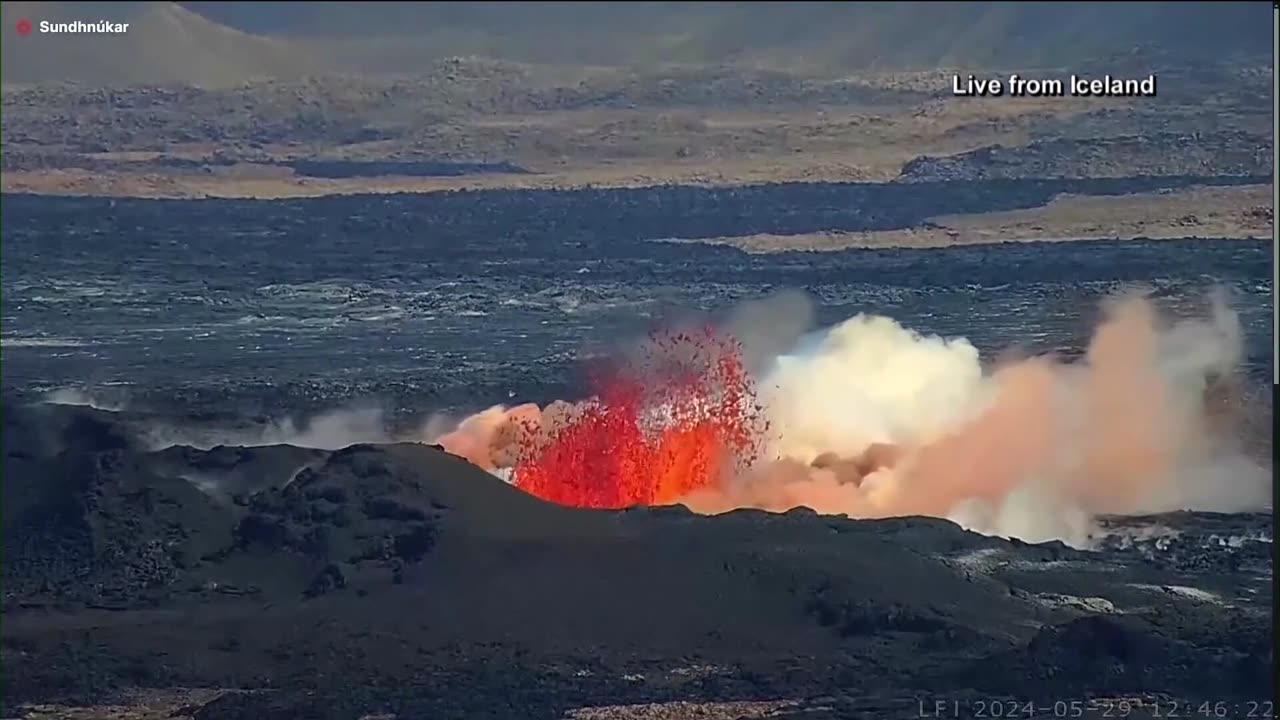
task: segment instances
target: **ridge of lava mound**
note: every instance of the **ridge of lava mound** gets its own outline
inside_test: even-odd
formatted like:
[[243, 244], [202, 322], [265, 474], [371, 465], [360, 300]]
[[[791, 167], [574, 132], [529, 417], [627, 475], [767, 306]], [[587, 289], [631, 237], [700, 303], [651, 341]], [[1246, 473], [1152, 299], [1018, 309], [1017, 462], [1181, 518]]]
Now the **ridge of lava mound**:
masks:
[[701, 332], [654, 331], [638, 357], [600, 367], [591, 375], [594, 398], [576, 405], [560, 407], [553, 421], [540, 418], [520, 420], [522, 438], [512, 474], [512, 484], [533, 495], [563, 505], [598, 508], [672, 504], [695, 490], [717, 487], [727, 476], [750, 465], [758, 456], [767, 422], [737, 340], [706, 326]]

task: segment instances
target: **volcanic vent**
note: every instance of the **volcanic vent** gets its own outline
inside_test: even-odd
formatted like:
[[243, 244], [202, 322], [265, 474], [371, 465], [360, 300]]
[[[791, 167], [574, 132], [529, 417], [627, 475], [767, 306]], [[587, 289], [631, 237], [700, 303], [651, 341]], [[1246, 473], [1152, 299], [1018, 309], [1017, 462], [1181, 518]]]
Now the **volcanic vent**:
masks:
[[577, 404], [555, 403], [540, 411], [529, 406], [508, 415], [493, 444], [492, 460], [510, 464], [512, 484], [538, 497], [565, 505], [599, 508], [670, 504], [699, 490], [712, 488], [756, 461], [767, 424], [737, 341], [708, 327], [699, 332], [654, 331], [638, 356], [598, 366], [592, 374], [593, 398]]
[[740, 345], [740, 334], [716, 328], [655, 332], [637, 351], [594, 368], [589, 399], [546, 405], [496, 406], [462, 420], [452, 431], [428, 438], [537, 497], [567, 506], [604, 508], [681, 503], [704, 515], [746, 507], [782, 511], [801, 506], [853, 518], [923, 515], [948, 518], [974, 530], [1034, 541], [1057, 539], [1082, 547], [1097, 535], [1096, 516], [1195, 509], [1231, 512], [1266, 505], [1268, 472], [1246, 449], [1247, 398], [1238, 392], [1243, 344], [1239, 318], [1218, 293], [1210, 297], [1208, 317], [1163, 317], [1150, 298], [1130, 292], [1105, 301], [1102, 318], [1082, 356], [1072, 361], [1044, 354], [983, 364], [978, 349], [963, 337], [924, 336], [883, 315], [860, 314], [836, 325], [805, 334], [757, 361], [755, 344]]

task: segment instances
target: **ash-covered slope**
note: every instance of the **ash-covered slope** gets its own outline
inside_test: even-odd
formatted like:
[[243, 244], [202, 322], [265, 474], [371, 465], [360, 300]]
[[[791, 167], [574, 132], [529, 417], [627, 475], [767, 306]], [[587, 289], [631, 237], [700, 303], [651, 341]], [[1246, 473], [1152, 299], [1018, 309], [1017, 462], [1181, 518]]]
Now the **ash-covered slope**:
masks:
[[562, 516], [589, 517], [599, 526], [603, 518], [549, 505], [506, 487], [500, 480], [435, 447], [418, 445], [353, 446], [335, 453], [289, 446], [146, 449], [136, 434], [149, 418], [71, 406], [47, 405], [7, 410], [4, 420], [4, 492], [5, 602], [26, 605], [69, 602], [125, 608], [178, 602], [210, 592], [257, 595], [288, 600], [345, 585], [347, 576], [384, 569], [389, 584], [405, 564], [422, 560], [442, 530], [464, 537], [564, 535], [574, 525]]
[[[356, 446], [333, 452], [282, 446], [148, 451], [134, 439], [145, 418], [62, 406], [19, 408], [7, 404], [3, 437], [4, 700], [101, 699], [129, 686], [273, 689], [271, 693], [228, 694], [193, 712], [200, 718], [351, 717], [390, 712], [403, 717], [555, 717], [581, 705], [671, 700], [794, 699], [813, 716], [917, 717], [919, 696], [1027, 698], [1125, 693], [1248, 699], [1271, 696], [1269, 531], [1265, 517], [1181, 515], [1134, 523], [1117, 519], [1106, 552], [1079, 552], [1058, 544], [1030, 545], [973, 535], [946, 521], [918, 518], [860, 522], [798, 510], [783, 515], [743, 510], [708, 519], [678, 507], [606, 512], [548, 505], [429, 445]], [[1170, 562], [1160, 554], [1175, 534], [1182, 553]]]

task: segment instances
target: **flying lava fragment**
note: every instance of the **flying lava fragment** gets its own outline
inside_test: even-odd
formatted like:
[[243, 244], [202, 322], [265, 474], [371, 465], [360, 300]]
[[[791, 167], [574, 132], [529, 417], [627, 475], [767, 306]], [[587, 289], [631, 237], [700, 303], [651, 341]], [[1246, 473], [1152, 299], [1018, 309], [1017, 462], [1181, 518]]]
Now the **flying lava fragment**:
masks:
[[[522, 444], [512, 474], [513, 484], [539, 498], [566, 505], [599, 508], [670, 504], [694, 491], [718, 486], [724, 479], [750, 465], [758, 455], [765, 423], [763, 410], [756, 401], [754, 383], [745, 368], [738, 343], [708, 327], [701, 332], [654, 332], [640, 358], [597, 373], [595, 398], [578, 405], [566, 421], [536, 442]], [[531, 437], [539, 428], [529, 427]]]

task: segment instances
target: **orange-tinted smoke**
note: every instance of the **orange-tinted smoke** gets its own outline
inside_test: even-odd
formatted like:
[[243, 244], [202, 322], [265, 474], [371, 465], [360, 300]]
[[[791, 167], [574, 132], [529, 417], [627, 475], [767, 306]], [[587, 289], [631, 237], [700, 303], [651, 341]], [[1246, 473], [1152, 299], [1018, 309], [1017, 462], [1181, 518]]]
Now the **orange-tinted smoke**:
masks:
[[[1190, 496], [1180, 484], [1212, 482], [1202, 469], [1216, 458], [1213, 437], [1229, 434], [1230, 415], [1219, 408], [1223, 382], [1210, 380], [1229, 370], [1189, 353], [1181, 375], [1170, 375], [1167, 338], [1149, 301], [1133, 296], [1111, 304], [1081, 363], [1041, 357], [1006, 362], [989, 375], [979, 372], [976, 355], [946, 351], [937, 340], [905, 334], [869, 339], [886, 354], [881, 363], [847, 364], [832, 356], [779, 380], [782, 394], [801, 388], [813, 404], [761, 408], [735, 340], [715, 333], [660, 335], [651, 342], [648, 355], [601, 377], [595, 398], [584, 402], [492, 409], [469, 418], [439, 442], [486, 469], [511, 469], [513, 484], [539, 497], [566, 505], [605, 508], [680, 502], [703, 514], [750, 506], [778, 512], [803, 505], [824, 513], [869, 517], [921, 514], [948, 517], [975, 501], [985, 505], [987, 529], [1037, 537], [1077, 537], [1073, 518], [1095, 514], [1156, 511]], [[865, 428], [894, 425], [859, 420], [885, 410], [876, 404], [820, 402], [827, 397], [858, 397], [839, 390], [851, 380], [909, 387], [919, 366], [936, 372], [941, 362], [959, 386], [977, 381], [976, 392], [955, 395], [970, 408], [941, 423], [921, 416], [918, 429], [909, 428], [859, 447], [848, 438], [867, 438]], [[770, 421], [777, 437], [788, 437], [804, 456], [759, 457]], [[921, 365], [899, 360], [927, 350], [930, 343], [941, 356]], [[863, 323], [851, 326], [855, 332], [885, 333], [883, 324]], [[1217, 344], [1232, 333], [1213, 339], [1200, 330], [1182, 335]], [[939, 410], [938, 403], [915, 403], [916, 414]], [[885, 394], [913, 402], [912, 393]], [[1253, 498], [1251, 486], [1232, 493]], [[842, 344], [821, 352], [844, 352]]]
[[979, 500], [996, 507], [1016, 492], [1032, 488], [1048, 505], [1035, 511], [1051, 514], [1069, 506], [1090, 513], [1140, 512], [1171, 492], [1184, 454], [1207, 434], [1210, 408], [1201, 403], [1198, 413], [1178, 414], [1169, 394], [1178, 390], [1160, 373], [1160, 332], [1154, 307], [1143, 298], [1131, 297], [1110, 303], [1108, 317], [1095, 332], [1083, 363], [1066, 364], [1047, 356], [1008, 363], [990, 375], [991, 400], [969, 420], [922, 444], [894, 446], [886, 461], [822, 456], [809, 465], [784, 458], [760, 465], [732, 483], [698, 492], [686, 500], [692, 509], [712, 513], [747, 506], [779, 511], [801, 506], [859, 517], [913, 515], [948, 516], [962, 501]]

